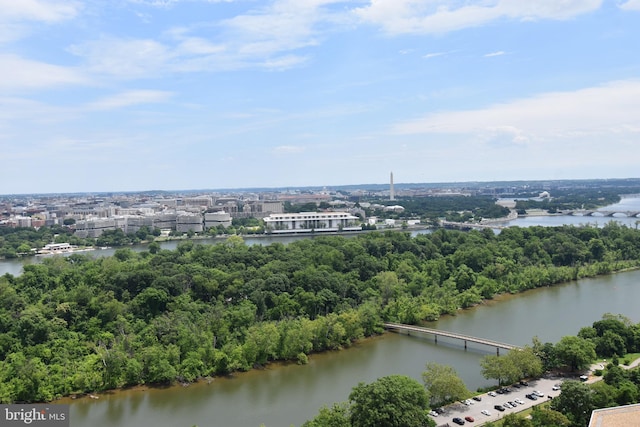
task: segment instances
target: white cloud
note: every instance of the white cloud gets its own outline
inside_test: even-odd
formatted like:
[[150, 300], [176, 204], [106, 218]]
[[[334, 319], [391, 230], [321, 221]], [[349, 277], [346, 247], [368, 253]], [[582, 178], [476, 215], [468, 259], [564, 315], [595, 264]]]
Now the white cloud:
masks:
[[628, 0], [625, 2], [621, 3], [618, 5], [621, 9], [626, 10], [636, 11], [640, 11], [640, 0]]
[[426, 54], [422, 57], [428, 59], [431, 58], [436, 57], [444, 55], [444, 52], [434, 52], [436, 53], [432, 53]]
[[472, 0], [468, 1], [440, 0], [371, 0], [370, 4], [364, 7], [354, 9], [354, 13], [362, 20], [382, 27], [389, 34], [405, 34], [409, 33], [424, 34], [444, 33], [483, 25], [499, 19], [527, 20], [548, 19], [568, 19], [580, 14], [594, 11], [601, 6], [602, 0], [539, 0], [533, 1], [511, 0]]
[[0, 0], [0, 9], [2, 12], [0, 15], [0, 22], [15, 21], [37, 21], [50, 23], [70, 19], [76, 16], [82, 5], [77, 1], [61, 0]]
[[37, 23], [51, 24], [74, 18], [79, 12], [81, 8], [81, 4], [77, 1], [63, 0], [0, 0], [0, 43], [3, 43], [19, 39], [28, 34], [37, 27], [32, 24]]
[[497, 52], [493, 52], [485, 54], [484, 57], [492, 57], [504, 55], [506, 53], [503, 51], [495, 51]]
[[[69, 50], [73, 53], [84, 58], [89, 69], [94, 72], [126, 78], [153, 77], [169, 72], [204, 72], [250, 68], [260, 68], [274, 70], [282, 70], [298, 66], [308, 60], [308, 55], [297, 53], [300, 49], [318, 45], [321, 32], [318, 26], [338, 20], [336, 13], [327, 8], [341, 0], [277, 0], [270, 4], [219, 22], [201, 22], [190, 27], [178, 27], [168, 30], [155, 39], [128, 39], [113, 37], [103, 37], [99, 39], [74, 45]], [[175, 2], [152, 2], [158, 6], [162, 5], [169, 6]], [[345, 15], [343, 11], [337, 13]]]
[[157, 76], [166, 70], [169, 63], [177, 54], [160, 42], [149, 39], [134, 39], [102, 38], [93, 41], [71, 46], [69, 52], [84, 57], [90, 70], [97, 73], [113, 75], [127, 78]]
[[231, 3], [238, 0], [128, 0], [130, 3], [143, 5], [147, 6], [156, 7], [167, 8], [179, 3], [190, 2], [216, 3]]
[[148, 90], [133, 90], [131, 91], [123, 92], [113, 96], [107, 97], [90, 104], [90, 108], [95, 109], [103, 110], [127, 107], [133, 105], [153, 103], [160, 103], [165, 102], [172, 96], [172, 92]]
[[78, 70], [73, 68], [54, 65], [25, 59], [18, 56], [9, 54], [3, 55], [0, 54], [0, 87], [4, 90], [34, 89], [73, 84], [88, 84], [89, 82], [85, 75]]
[[499, 134], [502, 138], [509, 135], [512, 142], [520, 144], [535, 140], [560, 140], [597, 135], [626, 135], [640, 133], [637, 119], [640, 115], [640, 80], [614, 81], [600, 86], [582, 89], [571, 92], [555, 92], [542, 94], [534, 97], [489, 106], [483, 109], [434, 113], [423, 118], [400, 123], [394, 127], [395, 132], [401, 134], [466, 134], [486, 141]]

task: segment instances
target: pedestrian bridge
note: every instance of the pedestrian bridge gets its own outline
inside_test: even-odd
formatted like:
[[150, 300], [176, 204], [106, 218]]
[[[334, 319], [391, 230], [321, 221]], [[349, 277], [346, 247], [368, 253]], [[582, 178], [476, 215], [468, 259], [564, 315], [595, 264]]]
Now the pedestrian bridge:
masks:
[[485, 345], [496, 348], [497, 355], [499, 355], [500, 349], [509, 350], [521, 349], [521, 347], [488, 339], [461, 334], [418, 326], [394, 323], [384, 323], [384, 328], [393, 332], [404, 333], [411, 335], [411, 333], [418, 334], [427, 334], [435, 336], [435, 342], [437, 343], [439, 337], [444, 337], [463, 341], [465, 350], [467, 349], [467, 343], [470, 342]]

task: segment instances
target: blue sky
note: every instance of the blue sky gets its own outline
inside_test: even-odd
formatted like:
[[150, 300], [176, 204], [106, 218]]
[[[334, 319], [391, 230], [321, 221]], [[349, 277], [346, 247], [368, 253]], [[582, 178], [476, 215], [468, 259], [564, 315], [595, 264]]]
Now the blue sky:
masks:
[[264, 187], [323, 186], [386, 182], [392, 170], [396, 183], [640, 177], [640, 0], [191, 0], [0, 0], [0, 194]]

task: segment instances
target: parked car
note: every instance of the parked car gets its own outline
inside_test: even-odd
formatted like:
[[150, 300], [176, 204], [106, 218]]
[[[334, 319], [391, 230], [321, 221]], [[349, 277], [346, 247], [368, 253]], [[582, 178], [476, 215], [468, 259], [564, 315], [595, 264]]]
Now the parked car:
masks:
[[454, 417], [452, 421], [456, 424], [460, 425], [464, 425], [465, 423], [466, 422], [462, 419], [458, 417]]
[[527, 394], [524, 396], [531, 400], [537, 400], [537, 396], [533, 394]]
[[429, 413], [429, 415], [434, 416], [432, 417], [437, 417], [439, 415], [436, 411], [432, 410]]
[[485, 409], [486, 410], [482, 410], [481, 413], [487, 416], [491, 416], [491, 412], [490, 411]]
[[513, 408], [517, 407], [517, 405], [514, 401], [510, 401], [508, 402]]
[[473, 396], [472, 399], [479, 402], [480, 401], [482, 400], [480, 396]]
[[518, 383], [523, 386], [527, 386], [529, 385], [527, 381], [523, 380], [522, 380]]
[[492, 391], [487, 394], [492, 397], [496, 397], [498, 395], [494, 392]]
[[473, 417], [469, 416], [466, 416], [465, 419], [467, 422], [473, 422], [475, 421]]
[[503, 406], [499, 405], [494, 405], [494, 409], [495, 409], [501, 412], [505, 411], [505, 408]]
[[507, 410], [508, 409], [512, 407], [510, 403], [509, 402], [505, 402], [503, 405], [503, 408], [504, 406]]
[[538, 397], [543, 397], [545, 396], [544, 393], [541, 392], [537, 390], [535, 390], [531, 393]]
[[525, 402], [520, 399], [515, 399], [514, 401], [519, 404], [522, 405], [525, 403]]
[[552, 390], [557, 391], [561, 389], [561, 385], [559, 384], [555, 384], [552, 388]]

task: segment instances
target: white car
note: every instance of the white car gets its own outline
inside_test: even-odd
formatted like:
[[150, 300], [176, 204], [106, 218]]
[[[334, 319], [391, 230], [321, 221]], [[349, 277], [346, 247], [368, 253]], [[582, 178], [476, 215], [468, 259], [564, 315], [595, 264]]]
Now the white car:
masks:
[[535, 390], [531, 393], [539, 397], [543, 397], [545, 396], [544, 393], [543, 393], [539, 391]]
[[525, 402], [520, 399], [515, 399], [514, 401], [520, 405], [524, 405]]
[[429, 416], [430, 415], [434, 417], [437, 417], [439, 415], [435, 410], [434, 412], [433, 410], [429, 412]]
[[487, 416], [491, 416], [491, 412], [485, 409], [486, 410], [482, 410], [481, 413]]
[[492, 391], [487, 394], [492, 397], [496, 397], [498, 395], [494, 392]]
[[557, 384], [553, 386], [552, 389], [552, 390], [557, 391], [561, 389], [561, 388], [560, 384]]

